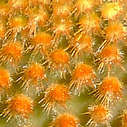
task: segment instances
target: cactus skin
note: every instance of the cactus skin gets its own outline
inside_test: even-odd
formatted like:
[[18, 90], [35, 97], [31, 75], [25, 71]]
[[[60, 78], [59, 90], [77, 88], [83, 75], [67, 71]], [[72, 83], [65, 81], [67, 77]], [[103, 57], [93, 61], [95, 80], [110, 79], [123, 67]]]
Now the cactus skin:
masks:
[[101, 127], [105, 126], [110, 127], [126, 127], [127, 103], [126, 99], [127, 91], [126, 82], [127, 84], [126, 76], [127, 68], [126, 64], [127, 54], [126, 52], [127, 48], [127, 0], [0, 0], [0, 103], [0, 127], [80, 127]]

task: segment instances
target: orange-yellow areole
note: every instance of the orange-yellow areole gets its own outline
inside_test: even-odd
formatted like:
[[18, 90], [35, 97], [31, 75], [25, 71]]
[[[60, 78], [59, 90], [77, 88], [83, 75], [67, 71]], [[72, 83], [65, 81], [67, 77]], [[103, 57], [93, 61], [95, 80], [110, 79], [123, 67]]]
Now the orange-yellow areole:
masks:
[[45, 92], [44, 99], [41, 101], [43, 101], [43, 105], [41, 105], [45, 107], [43, 108], [48, 111], [48, 114], [53, 108], [54, 110], [54, 106], [55, 108], [56, 104], [60, 104], [61, 106], [65, 106], [65, 103], [68, 102], [66, 101], [70, 99], [70, 96], [68, 88], [64, 85], [58, 84], [52, 84], [52, 85], [48, 87], [48, 88]]
[[50, 127], [78, 127], [79, 123], [78, 117], [77, 119], [74, 115], [67, 113], [65, 113], [63, 114], [58, 115], [54, 121], [52, 122]]

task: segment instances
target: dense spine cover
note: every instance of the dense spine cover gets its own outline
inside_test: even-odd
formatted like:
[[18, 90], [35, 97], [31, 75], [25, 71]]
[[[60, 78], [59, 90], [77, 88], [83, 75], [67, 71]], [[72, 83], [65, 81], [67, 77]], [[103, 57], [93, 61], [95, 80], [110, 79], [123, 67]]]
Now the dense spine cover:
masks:
[[104, 125], [108, 127], [127, 127], [127, 110], [126, 98], [127, 92], [126, 83], [127, 70], [126, 61], [127, 55], [126, 51], [127, 37], [127, 0], [1, 0], [0, 3], [0, 103], [0, 114], [0, 127], [47, 127], [84, 127], [88, 126], [93, 127], [100, 127]]

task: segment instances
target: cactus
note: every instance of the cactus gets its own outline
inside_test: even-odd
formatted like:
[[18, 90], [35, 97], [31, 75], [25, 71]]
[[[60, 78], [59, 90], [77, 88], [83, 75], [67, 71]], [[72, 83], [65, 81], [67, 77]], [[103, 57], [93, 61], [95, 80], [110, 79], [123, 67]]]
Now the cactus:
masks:
[[127, 55], [126, 51], [127, 37], [127, 12], [127, 0], [0, 0], [0, 127], [104, 127], [127, 127], [127, 121], [126, 82], [127, 70], [126, 61]]

